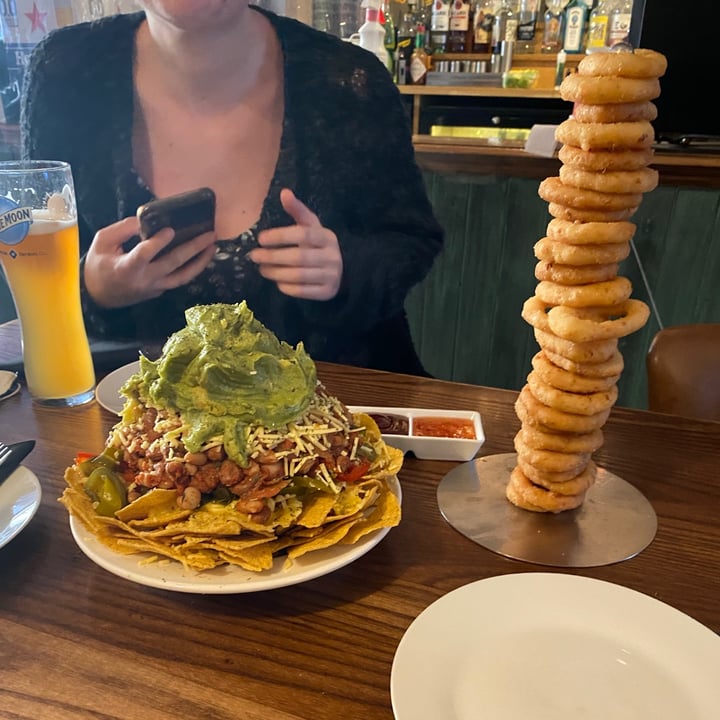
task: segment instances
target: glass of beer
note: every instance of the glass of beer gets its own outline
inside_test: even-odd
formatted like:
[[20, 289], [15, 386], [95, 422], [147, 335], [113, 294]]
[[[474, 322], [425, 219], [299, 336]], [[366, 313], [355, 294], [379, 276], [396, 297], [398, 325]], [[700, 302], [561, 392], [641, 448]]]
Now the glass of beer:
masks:
[[68, 163], [56, 161], [0, 161], [0, 262], [7, 280], [21, 325], [24, 373], [27, 385], [34, 402], [46, 405], [63, 407], [83, 404], [94, 399], [95, 374], [81, 309], [79, 275], [79, 240], [76, 203], [71, 169]]

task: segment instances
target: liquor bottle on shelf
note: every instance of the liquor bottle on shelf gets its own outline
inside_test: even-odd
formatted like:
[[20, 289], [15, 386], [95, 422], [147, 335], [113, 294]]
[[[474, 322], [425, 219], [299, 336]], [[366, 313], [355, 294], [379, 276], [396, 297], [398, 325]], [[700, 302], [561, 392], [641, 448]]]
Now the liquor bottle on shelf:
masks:
[[620, 43], [628, 43], [632, 16], [633, 3], [632, 0], [620, 0], [620, 2], [613, 7], [609, 15], [607, 40], [606, 45], [611, 48]]
[[517, 41], [516, 53], [533, 53], [535, 50], [535, 46], [539, 0], [520, 0], [518, 14]]
[[492, 31], [496, 9], [498, 5], [497, 0], [476, 0], [473, 12], [473, 52], [478, 53], [489, 53], [491, 49]]
[[468, 3], [468, 26], [465, 33], [465, 53], [474, 53], [474, 5], [473, 0], [466, 0]]
[[565, 27], [563, 37], [563, 50], [567, 53], [580, 53], [584, 51], [584, 46], [587, 16], [587, 6], [583, 0], [571, 0], [565, 9]]
[[420, 25], [417, 30], [415, 38], [415, 48], [412, 53], [409, 68], [410, 82], [414, 85], [422, 85], [426, 83], [427, 75], [430, 65], [430, 57], [426, 51], [424, 45], [425, 30], [424, 26]]
[[494, 21], [492, 37], [492, 54], [501, 54], [501, 42], [515, 43], [517, 39], [517, 30], [518, 24], [517, 15], [514, 9], [512, 0], [503, 0], [496, 14]]
[[450, 9], [449, 28], [446, 45], [446, 52], [451, 53], [462, 53], [467, 51], [468, 32], [470, 25], [470, 4], [465, 0], [452, 0]]
[[417, 25], [423, 25], [425, 29], [424, 33], [425, 37], [424, 46], [427, 52], [431, 52], [431, 46], [430, 33], [432, 13], [433, 4], [433, 0], [419, 0], [419, 3], [416, 14]]
[[586, 47], [586, 53], [590, 54], [598, 52], [606, 52], [609, 50], [607, 43], [609, 24], [609, 16], [615, 4], [612, 0], [599, 0], [597, 6], [591, 11], [588, 26], [588, 33]]
[[381, 25], [382, 23], [385, 31], [385, 46], [392, 60], [394, 58], [397, 41], [397, 35], [394, 21], [392, 13], [390, 0], [383, 0], [381, 11]]
[[435, 0], [432, 7], [430, 39], [431, 51], [434, 53], [443, 53], [446, 49], [449, 28], [450, 0]]
[[562, 49], [564, 20], [564, 9], [569, 0], [545, 0], [547, 10], [544, 15], [544, 26], [543, 39], [541, 50], [544, 53], [557, 53]]
[[415, 44], [415, 39], [417, 32], [417, 22], [414, 9], [414, 3], [408, 2], [407, 7], [400, 20], [397, 32], [397, 39], [395, 57], [395, 79], [398, 84], [407, 84], [410, 82], [409, 75], [409, 66], [411, 57]]

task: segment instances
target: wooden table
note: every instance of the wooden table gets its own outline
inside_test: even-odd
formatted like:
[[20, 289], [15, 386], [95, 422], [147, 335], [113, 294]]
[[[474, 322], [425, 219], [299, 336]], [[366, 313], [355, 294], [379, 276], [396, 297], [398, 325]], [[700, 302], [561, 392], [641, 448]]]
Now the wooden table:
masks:
[[[123, 580], [96, 566], [79, 551], [70, 534], [67, 513], [57, 500], [63, 488], [63, 472], [77, 450], [100, 449], [115, 417], [95, 403], [71, 410], [48, 410], [32, 404], [26, 391], [0, 404], [0, 437], [9, 442], [35, 437], [38, 445], [24, 463], [38, 476], [43, 488], [42, 504], [32, 522], [0, 552], [0, 717], [31, 720], [178, 719], [250, 720], [391, 720], [390, 675], [394, 654], [405, 629], [423, 609], [449, 591], [476, 580], [502, 574], [553, 569], [507, 559], [471, 542], [445, 522], [436, 505], [436, 485], [455, 463], [407, 458], [400, 474], [403, 491], [403, 520], [373, 550], [347, 567], [307, 583], [260, 593], [201, 596], [153, 589]], [[616, 407], [606, 426], [606, 443], [595, 460], [639, 488], [658, 512], [658, 531], [653, 543], [637, 556], [618, 564], [569, 572], [621, 584], [668, 603], [716, 631], [720, 631], [720, 423], [705, 423]], [[318, 372], [330, 391], [349, 404], [472, 409], [481, 411], [487, 438], [481, 454], [509, 452], [518, 423], [513, 410], [514, 392], [321, 364]], [[12, 353], [13, 330], [0, 326], [0, 350]]]

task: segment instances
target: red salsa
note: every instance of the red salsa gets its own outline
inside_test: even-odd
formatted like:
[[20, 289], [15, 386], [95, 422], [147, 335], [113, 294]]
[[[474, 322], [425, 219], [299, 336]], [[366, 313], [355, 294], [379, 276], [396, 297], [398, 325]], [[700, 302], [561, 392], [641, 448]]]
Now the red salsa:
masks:
[[475, 429], [472, 421], [468, 419], [443, 417], [416, 417], [413, 422], [413, 435], [418, 436], [441, 437], [449, 438], [472, 439], [476, 439]]

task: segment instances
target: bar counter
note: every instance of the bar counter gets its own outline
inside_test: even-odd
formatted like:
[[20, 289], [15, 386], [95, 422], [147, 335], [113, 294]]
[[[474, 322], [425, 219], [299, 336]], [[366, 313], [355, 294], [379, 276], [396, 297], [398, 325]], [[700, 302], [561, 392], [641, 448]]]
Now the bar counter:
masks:
[[[448, 174], [459, 173], [474, 175], [492, 175], [538, 179], [557, 175], [561, 164], [557, 156], [551, 158], [528, 154], [520, 147], [505, 147], [486, 144], [460, 138], [435, 137], [427, 135], [415, 135], [413, 139], [418, 164], [423, 171]], [[657, 146], [652, 167], [659, 171], [659, 184], [667, 186], [685, 186], [708, 189], [720, 188], [720, 152], [694, 151], [688, 148], [673, 147], [663, 144]]]
[[[38, 444], [23, 464], [39, 478], [43, 495], [39, 511], [25, 529], [0, 550], [0, 658], [0, 716], [17, 720], [196, 720], [201, 717], [216, 720], [393, 720], [389, 681], [394, 654], [406, 629], [422, 610], [449, 591], [479, 579], [511, 573], [557, 570], [510, 559], [482, 548], [451, 527], [437, 510], [437, 484], [457, 463], [406, 458], [400, 473], [403, 519], [377, 546], [351, 564], [315, 580], [269, 591], [231, 595], [194, 595], [151, 588], [121, 579], [94, 564], [79, 550], [70, 533], [67, 513], [57, 500], [64, 487], [63, 472], [78, 450], [98, 451], [116, 417], [96, 403], [65, 411], [35, 406], [25, 390], [0, 404], [0, 438], [7, 443], [34, 437]], [[658, 515], [657, 534], [649, 546], [633, 558], [610, 565], [566, 572], [620, 584], [662, 601], [720, 632], [720, 485], [717, 474], [720, 445], [720, 425], [617, 407], [605, 427], [606, 441], [595, 461], [641, 490]], [[479, 410], [487, 439], [479, 455], [511, 452], [513, 436], [519, 426], [513, 407], [516, 392], [319, 363], [318, 374], [329, 390], [348, 404]], [[0, 325], [0, 361], [17, 353], [17, 329]]]

